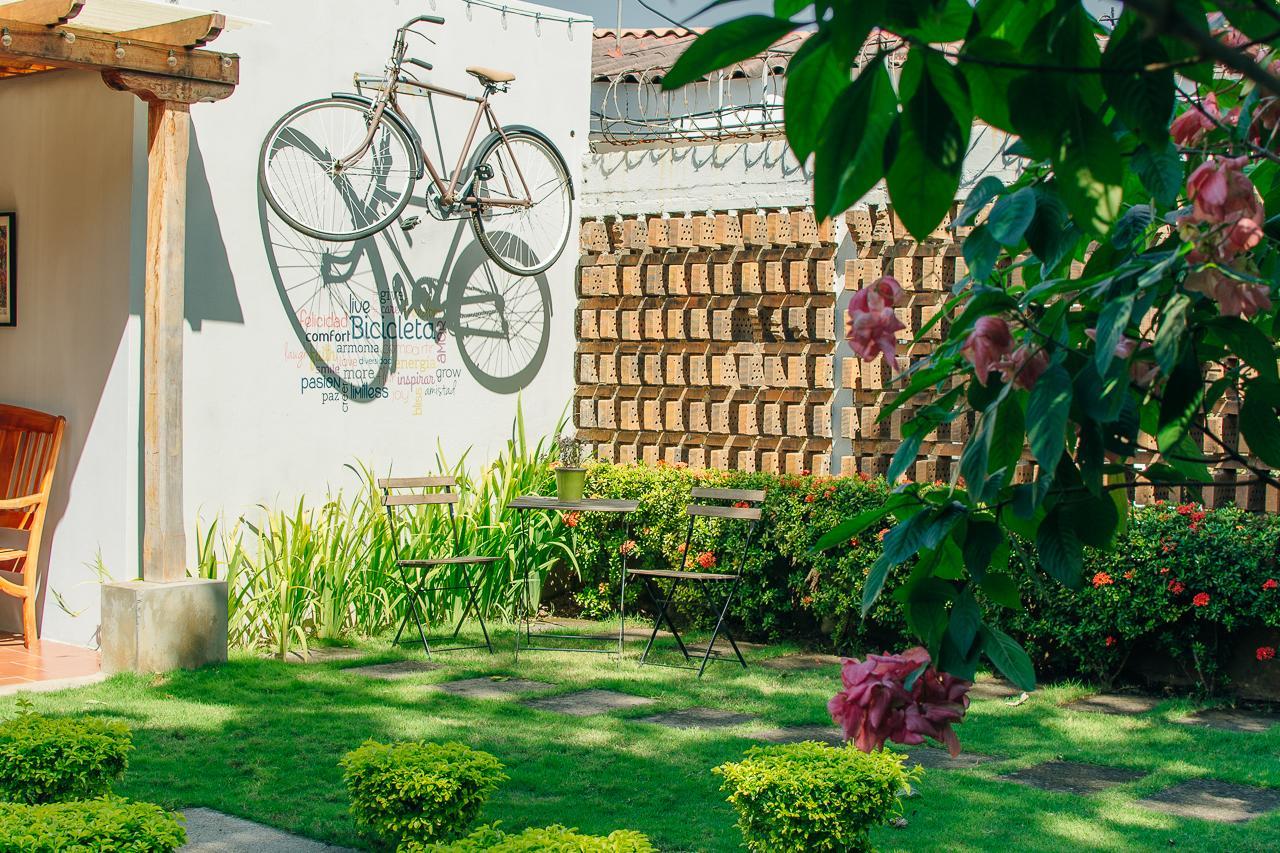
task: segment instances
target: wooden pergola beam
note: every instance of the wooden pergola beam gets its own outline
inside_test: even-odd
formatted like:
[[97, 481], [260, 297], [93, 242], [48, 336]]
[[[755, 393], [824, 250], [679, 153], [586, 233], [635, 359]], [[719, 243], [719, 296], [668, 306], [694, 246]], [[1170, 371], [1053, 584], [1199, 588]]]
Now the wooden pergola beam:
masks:
[[192, 48], [203, 46], [217, 38], [226, 27], [226, 16], [220, 13], [210, 13], [159, 25], [115, 33], [115, 37]]
[[79, 14], [83, 7], [85, 0], [19, 0], [19, 2], [9, 3], [0, 6], [0, 18], [11, 21], [49, 27], [65, 24]]
[[0, 6], [0, 28], [8, 37], [8, 47], [0, 47], [0, 65], [25, 61], [59, 67], [103, 71], [125, 70], [187, 80], [237, 85], [239, 76], [239, 58], [233, 55], [133, 40], [110, 34], [70, 29], [52, 29], [2, 17], [9, 7]]

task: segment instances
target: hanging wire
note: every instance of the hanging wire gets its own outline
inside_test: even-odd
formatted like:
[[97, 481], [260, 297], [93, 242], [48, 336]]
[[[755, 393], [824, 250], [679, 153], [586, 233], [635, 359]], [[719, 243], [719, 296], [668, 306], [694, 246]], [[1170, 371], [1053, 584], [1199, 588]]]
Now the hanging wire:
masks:
[[538, 19], [552, 22], [572, 24], [593, 22], [591, 18], [550, 15], [545, 13], [535, 12], [491, 2], [487, 0], [464, 0], [468, 13], [468, 19], [470, 19], [472, 6], [477, 6], [502, 13], [504, 18], [507, 14]]

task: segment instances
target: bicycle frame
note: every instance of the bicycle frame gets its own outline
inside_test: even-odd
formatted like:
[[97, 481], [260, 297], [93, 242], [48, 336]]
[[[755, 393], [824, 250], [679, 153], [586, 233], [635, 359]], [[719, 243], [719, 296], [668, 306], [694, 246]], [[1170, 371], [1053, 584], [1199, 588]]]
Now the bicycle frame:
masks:
[[403, 81], [401, 67], [405, 60], [406, 34], [414, 24], [420, 22], [442, 23], [442, 19], [419, 15], [398, 29], [392, 55], [387, 65], [379, 96], [375, 100], [366, 137], [353, 153], [342, 158], [335, 164], [337, 172], [359, 161], [373, 144], [378, 128], [388, 108], [410, 129], [415, 127], [396, 101], [396, 96], [402, 86], [418, 90], [408, 94], [428, 97], [435, 95], [476, 103], [476, 111], [472, 119], [455, 168], [447, 184], [428, 154], [415, 128], [411, 135], [430, 179], [440, 194], [442, 202], [446, 207], [456, 205], [526, 208], [533, 205], [532, 194], [514, 156], [510, 158], [524, 195], [516, 195], [509, 176], [503, 175], [507, 193], [505, 198], [488, 196], [482, 199], [475, 195], [458, 196], [464, 166], [470, 154], [481, 119], [485, 119], [491, 132], [497, 133], [510, 154], [510, 144], [490, 104], [490, 98], [498, 89], [492, 84], [486, 84], [482, 95], [476, 96], [415, 80]]

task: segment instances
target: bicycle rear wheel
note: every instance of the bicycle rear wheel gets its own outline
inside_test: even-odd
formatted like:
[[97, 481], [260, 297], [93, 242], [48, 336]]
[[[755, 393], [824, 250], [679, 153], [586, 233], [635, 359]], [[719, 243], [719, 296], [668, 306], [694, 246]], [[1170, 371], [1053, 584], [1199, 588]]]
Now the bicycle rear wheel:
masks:
[[[564, 160], [553, 144], [540, 133], [530, 128], [503, 128], [505, 137], [495, 134], [483, 143], [474, 161], [477, 172], [472, 192], [478, 200], [472, 216], [473, 229], [478, 241], [492, 260], [501, 268], [516, 275], [529, 276], [544, 272], [559, 258], [567, 244], [572, 224], [573, 188]], [[500, 202], [524, 198], [526, 186], [531, 204], [527, 206], [506, 205]]]
[[259, 178], [264, 195], [272, 210], [294, 229], [315, 239], [338, 242], [353, 241], [378, 233], [399, 216], [411, 198], [416, 176], [416, 161], [410, 139], [395, 121], [383, 118], [373, 132], [369, 147], [353, 162], [343, 162], [358, 150], [369, 133], [370, 109], [361, 103], [339, 98], [327, 98], [302, 104], [284, 115], [269, 132], [262, 147]]

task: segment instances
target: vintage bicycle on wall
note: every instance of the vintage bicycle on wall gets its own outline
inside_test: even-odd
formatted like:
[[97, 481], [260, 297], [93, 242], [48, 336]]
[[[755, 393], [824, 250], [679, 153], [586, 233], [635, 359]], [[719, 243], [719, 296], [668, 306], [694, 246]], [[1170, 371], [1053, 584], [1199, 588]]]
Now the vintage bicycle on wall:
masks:
[[[475, 65], [465, 70], [483, 84], [483, 95], [470, 95], [418, 80], [405, 66], [431, 71], [432, 64], [406, 55], [408, 34], [431, 40], [413, 28], [420, 23], [444, 24], [444, 18], [421, 14], [397, 29], [392, 52], [381, 77], [356, 76], [357, 93], [338, 93], [297, 106], [276, 122], [265, 139], [261, 152], [259, 178], [266, 202], [285, 224], [316, 240], [343, 242], [359, 240], [384, 230], [405, 211], [417, 182], [427, 175], [426, 205], [430, 216], [443, 220], [469, 217], [478, 242], [495, 264], [514, 275], [534, 276], [550, 268], [565, 250], [571, 229], [574, 192], [565, 159], [546, 135], [529, 126], [499, 124], [490, 101], [494, 94], [506, 91], [516, 75]], [[428, 97], [436, 95], [476, 103], [476, 109], [454, 171], [447, 179], [434, 165], [416, 128], [396, 101], [399, 94]], [[472, 148], [483, 118], [490, 133]], [[400, 221], [405, 231], [416, 226], [420, 218], [413, 216]]]

